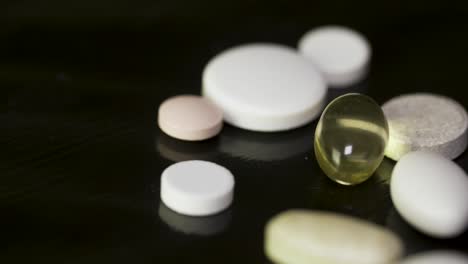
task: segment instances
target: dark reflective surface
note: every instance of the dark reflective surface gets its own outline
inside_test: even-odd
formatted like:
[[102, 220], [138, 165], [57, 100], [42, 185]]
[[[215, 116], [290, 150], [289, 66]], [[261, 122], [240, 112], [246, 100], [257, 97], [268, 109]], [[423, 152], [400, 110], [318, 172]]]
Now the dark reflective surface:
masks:
[[[190, 263], [268, 263], [263, 253], [263, 226], [270, 217], [287, 208], [307, 208], [343, 212], [387, 226], [403, 238], [409, 254], [443, 247], [467, 252], [468, 234], [449, 240], [435, 240], [419, 233], [406, 224], [394, 209], [389, 196], [388, 179], [394, 162], [386, 160], [369, 181], [351, 188], [338, 185], [327, 178], [317, 165], [313, 151], [313, 134], [316, 123], [286, 133], [266, 134], [250, 132], [227, 126], [218, 137], [201, 144], [191, 144], [170, 139], [159, 131], [156, 124], [157, 107], [167, 97], [183, 93], [199, 94], [203, 65], [216, 53], [233, 45], [255, 41], [272, 41], [293, 46], [305, 31], [320, 24], [339, 23], [354, 27], [368, 37], [374, 47], [374, 56], [367, 81], [348, 90], [334, 90], [328, 95], [330, 99], [344, 92], [364, 92], [381, 104], [397, 94], [413, 92], [434, 92], [453, 97], [467, 108], [468, 98], [464, 92], [468, 41], [465, 9], [451, 4], [446, 6], [425, 1], [424, 5], [407, 3], [403, 5], [348, 1], [338, 5], [333, 2], [292, 2], [257, 1], [246, 3], [143, 1], [74, 1], [67, 3], [53, 0], [40, 4], [30, 1], [2, 1], [0, 5], [2, 27], [0, 31], [0, 200], [2, 232], [0, 262], [5, 263]], [[236, 177], [235, 199], [224, 222], [207, 219], [192, 226], [219, 225], [210, 235], [185, 234], [183, 220], [170, 212], [160, 213], [159, 180], [161, 171], [175, 161], [187, 159], [208, 159], [229, 168]], [[455, 160], [468, 171], [468, 153]]]
[[313, 148], [313, 139], [316, 122], [312, 122], [314, 123], [291, 131], [274, 133], [263, 133], [244, 130], [227, 125], [219, 136], [219, 151], [231, 157], [236, 158], [250, 162], [271, 162], [282, 161], [297, 156], [302, 156], [306, 157], [309, 150]]
[[209, 161], [215, 158], [218, 154], [217, 149], [219, 138], [217, 137], [208, 140], [202, 141], [184, 141], [173, 138], [164, 133], [165, 132], [160, 131], [157, 135], [155, 141], [155, 145], [157, 153], [162, 157], [171, 161], [176, 162], [184, 161], [189, 160], [205, 160]]
[[179, 214], [173, 211], [167, 207], [164, 203], [159, 203], [158, 215], [161, 220], [174, 230], [182, 233], [188, 235], [211, 236], [221, 233], [227, 229], [231, 220], [231, 210], [229, 209], [215, 215], [206, 216], [202, 217], [196, 217]]

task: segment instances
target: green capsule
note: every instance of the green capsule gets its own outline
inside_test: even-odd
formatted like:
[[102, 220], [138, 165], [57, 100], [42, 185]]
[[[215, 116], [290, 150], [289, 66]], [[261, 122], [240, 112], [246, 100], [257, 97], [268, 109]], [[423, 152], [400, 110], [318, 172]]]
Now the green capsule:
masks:
[[361, 183], [370, 177], [378, 167], [384, 157], [384, 153], [388, 138], [388, 125], [383, 112], [379, 105], [371, 98], [367, 96], [359, 94], [347, 94], [334, 99], [325, 109], [316, 128], [314, 146], [315, 152], [319, 165], [328, 177], [337, 182], [344, 185], [353, 185]]

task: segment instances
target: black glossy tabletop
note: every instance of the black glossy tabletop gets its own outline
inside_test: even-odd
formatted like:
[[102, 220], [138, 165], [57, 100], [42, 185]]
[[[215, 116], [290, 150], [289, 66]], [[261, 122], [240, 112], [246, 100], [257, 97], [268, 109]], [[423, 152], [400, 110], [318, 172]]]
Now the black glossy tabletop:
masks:
[[[328, 179], [319, 168], [313, 152], [313, 138], [316, 122], [292, 131], [279, 133], [258, 133], [246, 131], [226, 125], [220, 135], [206, 142], [189, 143], [172, 139], [161, 132], [156, 124], [158, 106], [164, 99], [177, 94], [199, 94], [203, 67], [212, 56], [229, 47], [247, 42], [274, 42], [294, 46], [303, 33], [317, 25], [340, 24], [357, 29], [369, 39], [373, 48], [373, 60], [368, 78], [360, 84], [341, 90], [330, 90], [329, 99], [346, 92], [361, 92], [381, 103], [399, 94], [414, 92], [433, 92], [452, 97], [468, 108], [468, 99], [465, 95], [468, 57], [467, 10], [455, 4], [430, 2], [328, 1], [255, 1], [235, 2], [213, 1], [77, 1], [27, 1], [1, 1], [0, 6], [0, 172], [1, 244], [0, 259], [1, 263], [269, 263], [263, 252], [263, 227], [270, 217], [288, 208], [306, 208], [340, 212], [371, 221], [395, 231], [403, 239], [408, 254], [434, 249], [454, 249], [468, 253], [468, 232], [454, 239], [438, 240], [419, 233], [405, 223], [395, 210], [389, 196], [388, 182], [394, 162], [386, 159], [372, 178], [356, 187], [341, 186]], [[195, 218], [178, 215], [159, 202], [159, 175], [169, 164], [188, 159], [199, 159], [217, 162], [231, 170], [236, 180], [234, 204], [226, 211], [213, 217]], [[455, 161], [468, 171], [468, 153], [464, 154]]]

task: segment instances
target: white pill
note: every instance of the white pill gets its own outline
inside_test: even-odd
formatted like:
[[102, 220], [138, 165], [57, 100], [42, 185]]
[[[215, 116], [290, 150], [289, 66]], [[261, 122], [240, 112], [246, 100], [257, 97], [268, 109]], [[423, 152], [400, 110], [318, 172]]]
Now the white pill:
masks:
[[323, 263], [346, 264], [350, 263], [369, 264], [376, 264], [391, 263], [401, 257], [403, 253], [403, 245], [399, 238], [390, 231], [369, 222], [348, 216], [332, 213], [302, 210], [289, 210], [274, 217], [267, 224], [265, 232], [265, 254], [275, 263], [303, 264], [312, 263]]
[[464, 170], [452, 161], [438, 154], [430, 152], [417, 151], [409, 153], [404, 156], [399, 160], [394, 168], [390, 184], [391, 198], [395, 207], [399, 213], [407, 222], [420, 231], [429, 235], [439, 238], [448, 238], [456, 236], [462, 233], [466, 228], [468, 224], [468, 178]]
[[307, 32], [300, 40], [298, 46], [299, 52], [312, 61], [324, 76], [327, 82], [333, 87], [344, 87], [355, 83], [363, 79], [366, 74], [371, 55], [371, 50], [370, 45], [366, 39], [359, 33], [351, 29], [340, 26], [324, 26]]
[[409, 257], [403, 260], [400, 264], [468, 264], [468, 256], [458, 252], [452, 251], [439, 250], [437, 251], [433, 251], [424, 253], [420, 253]]
[[244, 129], [268, 132], [292, 129], [307, 124], [319, 115], [325, 100], [326, 86], [322, 78], [310, 61], [297, 54], [295, 50], [284, 46], [273, 44], [251, 44], [232, 48], [214, 57], [207, 65], [203, 73], [203, 95], [209, 98], [223, 110], [225, 121], [233, 125]]
[[158, 124], [161, 130], [170, 136], [182, 140], [195, 141], [204, 140], [215, 136], [221, 131], [223, 123], [222, 111], [207, 99], [200, 96], [190, 95], [180, 95], [169, 98], [160, 105], [158, 113]]
[[432, 94], [417, 93], [399, 96], [392, 99], [385, 103], [382, 108], [387, 119], [389, 127], [389, 141], [385, 153], [386, 156], [394, 160], [398, 160], [408, 152], [421, 150], [435, 152], [440, 154], [450, 159], [454, 159], [464, 152], [467, 146], [468, 140], [468, 115], [464, 108], [460, 104], [453, 100], [444, 96]]
[[195, 216], [201, 216], [215, 214], [229, 207], [233, 200], [234, 178], [230, 171], [221, 166], [211, 162], [195, 160], [185, 161], [174, 164], [163, 171], [161, 178], [161, 199], [167, 207], [178, 213]]

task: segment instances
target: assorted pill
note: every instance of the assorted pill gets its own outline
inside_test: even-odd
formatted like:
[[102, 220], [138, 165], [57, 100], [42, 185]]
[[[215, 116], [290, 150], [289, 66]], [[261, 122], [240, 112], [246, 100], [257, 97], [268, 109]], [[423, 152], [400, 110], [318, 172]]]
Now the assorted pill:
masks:
[[338, 183], [346, 185], [354, 185], [362, 182], [369, 178], [378, 167], [384, 157], [384, 153], [388, 138], [388, 128], [386, 119], [379, 105], [369, 97], [361, 94], [349, 94], [338, 97], [327, 106], [323, 112], [315, 132], [315, 136], [314, 147], [317, 160], [320, 166], [327, 176]]
[[178, 213], [193, 216], [204, 216], [218, 213], [229, 207], [233, 200], [234, 178], [231, 172], [227, 169], [221, 166], [211, 162], [196, 160], [177, 162], [164, 170], [161, 177], [161, 188], [160, 193], [161, 199], [168, 208]]
[[421, 150], [435, 152], [440, 154], [450, 159], [454, 159], [464, 152], [467, 146], [468, 140], [468, 115], [464, 107], [455, 101], [447, 97], [433, 94], [424, 94], [409, 94], [396, 97], [385, 103], [382, 107], [389, 124], [390, 137], [386, 152], [386, 156], [394, 160], [398, 160], [408, 152]]
[[[400, 96], [390, 100], [381, 107], [370, 97], [359, 94], [347, 94], [334, 99], [323, 111], [315, 131], [314, 148], [318, 164], [328, 177], [339, 184], [356, 185], [368, 179], [380, 165], [385, 155], [398, 162], [391, 173], [390, 186], [391, 198], [397, 211], [412, 226], [423, 233], [438, 238], [452, 238], [464, 232], [468, 225], [468, 178], [465, 172], [451, 160], [463, 153], [468, 145], [468, 114], [460, 104], [447, 97], [430, 94], [413, 94]], [[337, 26], [325, 26], [307, 32], [299, 41], [298, 52], [288, 47], [274, 44], [248, 44], [229, 49], [214, 57], [205, 67], [202, 78], [202, 96], [182, 95], [169, 98], [159, 106], [158, 125], [163, 132], [173, 138], [189, 141], [199, 141], [209, 139], [220, 133], [224, 121], [234, 126], [251, 131], [272, 132], [289, 130], [305, 125], [320, 115], [326, 99], [327, 87], [343, 87], [352, 85], [364, 79], [367, 72], [371, 55], [370, 43], [359, 33], [349, 28]], [[363, 264], [396, 263], [403, 254], [403, 244], [397, 236], [385, 228], [353, 217], [332, 213], [302, 210], [290, 210], [273, 217], [267, 224], [265, 230], [265, 253], [274, 263], [358, 263]], [[214, 163], [200, 160], [189, 160], [176, 163], [164, 170], [161, 176], [161, 191], [160, 218], [174, 229], [187, 234], [210, 235], [218, 233], [225, 229], [231, 218], [229, 210], [222, 213], [233, 202], [234, 177], [228, 169]], [[227, 135], [221, 139], [221, 150], [234, 155], [270, 160], [283, 159], [283, 150], [293, 143], [307, 148], [307, 141], [301, 138], [279, 142], [239, 140], [231, 139]], [[429, 263], [468, 263], [466, 256], [449, 251], [440, 251], [412, 256], [399, 263], [406, 264]], [[175, 152], [158, 143], [158, 150], [177, 160], [188, 160], [191, 155]], [[388, 181], [392, 165], [387, 171], [382, 177]]]
[[346, 264], [350, 263], [369, 264], [391, 263], [401, 257], [403, 253], [403, 245], [399, 238], [390, 231], [372, 223], [348, 216], [332, 213], [302, 210], [290, 210], [273, 217], [267, 224], [265, 230], [265, 252], [268, 258], [275, 263], [304, 264], [311, 263], [323, 263]]
[[447, 238], [454, 237], [462, 233], [467, 228], [468, 222], [468, 177], [462, 168], [450, 160], [438, 154], [431, 152], [418, 151], [409, 153], [402, 157], [397, 163], [393, 170], [390, 184], [391, 198], [395, 207], [399, 213], [407, 222], [420, 231], [428, 235], [439, 238]]
[[158, 123], [161, 130], [168, 135], [177, 139], [193, 141], [204, 140], [215, 136], [221, 131], [223, 124], [223, 116], [222, 111], [207, 99], [199, 96], [191, 95], [181, 95], [167, 99], [160, 105], [158, 113]]
[[203, 96], [207, 97], [223, 110], [224, 120], [231, 125], [248, 130], [267, 132], [289, 130], [307, 124], [318, 116], [324, 105], [326, 94], [326, 84], [311, 62], [307, 59], [301, 56], [294, 50], [285, 46], [273, 44], [250, 44], [229, 49], [214, 57], [206, 66], [203, 73]]
[[351, 29], [340, 26], [324, 26], [319, 28], [311, 30], [304, 35], [299, 42], [298, 47], [300, 53], [311, 60], [323, 75], [330, 86], [335, 87], [343, 87], [351, 85], [363, 79], [366, 74], [371, 55], [371, 50], [370, 45], [366, 39], [359, 33]]

